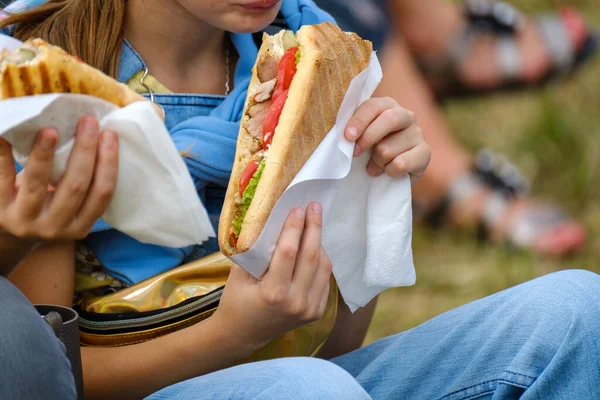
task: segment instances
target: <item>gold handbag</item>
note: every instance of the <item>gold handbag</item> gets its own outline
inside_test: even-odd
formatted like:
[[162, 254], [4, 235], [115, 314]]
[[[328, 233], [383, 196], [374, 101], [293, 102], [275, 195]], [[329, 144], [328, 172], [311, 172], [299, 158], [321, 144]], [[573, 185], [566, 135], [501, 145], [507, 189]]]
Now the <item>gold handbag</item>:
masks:
[[[215, 253], [208, 256], [163, 273], [139, 283], [102, 296], [87, 296], [77, 301], [74, 307], [79, 314], [80, 338], [82, 346], [113, 347], [133, 344], [151, 340], [197, 323], [211, 316], [216, 310], [230, 270], [232, 262], [220, 253]], [[333, 277], [328, 302], [324, 316], [319, 320], [289, 332], [273, 340], [270, 344], [254, 353], [246, 362], [293, 356], [315, 356], [327, 338], [333, 328], [337, 312], [338, 300], [338, 290]]]

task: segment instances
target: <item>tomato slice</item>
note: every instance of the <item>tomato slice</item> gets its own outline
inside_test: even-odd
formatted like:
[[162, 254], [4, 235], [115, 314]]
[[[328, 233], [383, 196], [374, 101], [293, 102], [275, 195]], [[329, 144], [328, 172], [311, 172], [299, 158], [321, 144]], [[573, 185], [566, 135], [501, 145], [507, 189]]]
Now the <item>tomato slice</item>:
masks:
[[273, 102], [275, 102], [280, 95], [290, 87], [293, 78], [296, 72], [296, 54], [298, 50], [297, 46], [287, 50], [282, 57], [278, 65], [277, 80], [276, 86], [272, 95]]
[[268, 150], [271, 144], [274, 135], [274, 131], [278, 124], [282, 111], [283, 107], [288, 96], [288, 90], [285, 90], [272, 104], [265, 118], [263, 126], [263, 146], [264, 150]]
[[231, 232], [230, 239], [230, 244], [232, 247], [236, 247], [238, 239], [234, 232]]
[[243, 195], [244, 190], [246, 189], [251, 179], [256, 172], [259, 166], [259, 161], [252, 160], [246, 167], [242, 173], [240, 179], [240, 185], [239, 183], [240, 191], [240, 196]]

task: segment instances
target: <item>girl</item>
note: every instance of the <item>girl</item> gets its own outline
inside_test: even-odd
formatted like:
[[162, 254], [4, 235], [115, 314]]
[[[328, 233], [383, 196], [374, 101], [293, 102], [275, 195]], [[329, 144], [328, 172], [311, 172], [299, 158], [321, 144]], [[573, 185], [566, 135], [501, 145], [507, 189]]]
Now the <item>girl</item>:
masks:
[[[600, 279], [591, 273], [558, 274], [451, 312], [414, 330], [349, 353], [361, 343], [373, 305], [353, 315], [342, 311], [322, 356], [346, 355], [327, 361], [301, 358], [281, 359], [230, 367], [282, 333], [321, 317], [332, 266], [320, 243], [321, 206], [313, 203], [305, 210], [292, 210], [282, 232], [267, 274], [259, 283], [241, 269], [234, 266], [217, 312], [208, 320], [150, 342], [112, 349], [82, 348], [86, 398], [181, 398], [288, 399], [437, 398], [453, 393], [455, 397], [524, 391], [545, 398], [562, 390], [551, 386], [560, 371], [570, 371], [563, 381], [570, 392], [585, 394], [598, 377], [584, 374], [598, 361], [587, 332], [600, 326], [597, 308]], [[163, 108], [174, 143], [181, 149], [205, 206], [217, 221], [232, 161], [236, 135], [246, 89], [257, 48], [252, 33], [271, 25], [279, 12], [290, 29], [331, 19], [308, 0], [167, 0], [55, 0], [7, 19], [2, 24], [20, 39], [39, 35], [155, 99]], [[11, 278], [34, 301], [70, 305], [74, 266], [74, 239], [80, 237], [105, 208], [115, 181], [115, 137], [110, 131], [99, 134], [96, 121], [84, 117], [77, 130], [77, 148], [71, 158], [67, 174], [52, 196], [47, 196], [48, 171], [57, 137], [52, 129], [42, 130], [33, 156], [16, 189], [7, 144], [0, 146], [4, 198], [0, 199], [1, 257], [6, 271], [25, 254]], [[429, 162], [430, 152], [412, 114], [390, 99], [371, 99], [360, 106], [346, 128], [346, 138], [356, 141], [356, 155], [373, 148], [373, 157], [367, 168], [370, 174], [398, 176], [409, 173], [417, 180]], [[110, 275], [128, 285], [215, 250], [215, 242], [178, 250], [143, 245], [98, 221], [85, 241]], [[13, 367], [2, 385], [16, 392], [28, 377], [28, 397], [65, 397], [70, 388], [63, 378], [36, 393], [35, 376], [25, 376]], [[19, 350], [30, 343], [17, 332], [43, 332], [31, 323], [5, 325], [16, 332], [11, 342], [2, 343], [3, 352]], [[32, 356], [19, 358], [21, 366], [38, 361]], [[17, 297], [5, 281], [0, 280], [2, 290]], [[10, 312], [0, 310], [0, 321], [11, 317]], [[571, 329], [586, 320], [586, 329]], [[555, 304], [549, 307], [550, 286]], [[507, 344], [501, 338], [512, 337]]]

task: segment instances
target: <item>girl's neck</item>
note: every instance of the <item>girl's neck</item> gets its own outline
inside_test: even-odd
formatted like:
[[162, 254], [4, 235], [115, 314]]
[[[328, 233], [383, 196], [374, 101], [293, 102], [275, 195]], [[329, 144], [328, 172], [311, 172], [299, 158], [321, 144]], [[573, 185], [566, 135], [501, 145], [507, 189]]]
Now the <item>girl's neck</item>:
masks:
[[[224, 94], [227, 67], [225, 57], [226, 36], [224, 31], [204, 23], [189, 13], [175, 1], [153, 0], [130, 0], [127, 4], [127, 17], [125, 27], [125, 37], [140, 55], [148, 68], [151, 75], [173, 92], [186, 93]], [[233, 74], [233, 62], [229, 67]]]

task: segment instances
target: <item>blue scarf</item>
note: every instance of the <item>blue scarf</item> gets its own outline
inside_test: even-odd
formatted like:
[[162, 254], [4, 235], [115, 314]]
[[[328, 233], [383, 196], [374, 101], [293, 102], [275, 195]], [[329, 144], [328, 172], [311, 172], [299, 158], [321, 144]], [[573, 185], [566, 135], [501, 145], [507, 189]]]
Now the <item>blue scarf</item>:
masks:
[[[234, 159], [235, 147], [252, 68], [257, 57], [258, 49], [250, 34], [233, 34], [232, 40], [240, 56], [234, 78], [235, 88], [221, 105], [214, 109], [209, 116], [192, 118], [177, 125], [171, 130], [172, 138], [178, 150], [185, 151], [185, 160], [192, 176], [201, 189], [203, 183], [213, 182], [223, 186], [227, 185]], [[297, 31], [302, 25], [314, 24], [326, 21], [334, 21], [330, 16], [316, 7], [312, 0], [284, 0], [281, 7], [281, 11], [289, 26], [293, 31]]]

